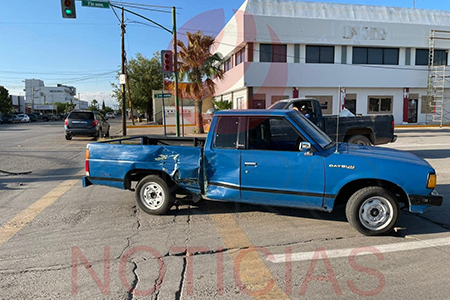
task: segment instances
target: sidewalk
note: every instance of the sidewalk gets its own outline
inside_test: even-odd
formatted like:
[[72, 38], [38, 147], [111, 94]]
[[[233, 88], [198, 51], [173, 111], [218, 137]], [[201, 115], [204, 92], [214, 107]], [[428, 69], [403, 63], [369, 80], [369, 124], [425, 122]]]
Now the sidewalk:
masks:
[[[161, 125], [156, 125], [148, 124], [145, 120], [142, 122], [135, 122], [134, 127], [130, 121], [127, 122], [127, 136], [146, 135], [157, 135], [164, 136], [164, 127]], [[206, 137], [207, 134], [194, 134], [195, 126], [193, 125], [185, 125], [184, 130], [184, 136], [191, 137]], [[111, 133], [113, 137], [122, 137], [122, 132], [121, 123], [114, 122], [116, 123], [111, 124]], [[168, 125], [166, 128], [166, 134], [172, 136], [176, 136], [176, 127]], [[183, 129], [180, 124], [180, 135], [182, 135]]]

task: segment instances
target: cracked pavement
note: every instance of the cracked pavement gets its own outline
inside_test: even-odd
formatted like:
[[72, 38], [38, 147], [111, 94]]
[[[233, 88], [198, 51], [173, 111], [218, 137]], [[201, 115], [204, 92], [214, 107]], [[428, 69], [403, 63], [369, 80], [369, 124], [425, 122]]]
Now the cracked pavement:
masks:
[[[382, 259], [373, 254], [355, 258], [358, 264], [365, 267], [365, 272], [354, 268], [349, 257], [329, 259], [329, 266], [322, 261], [317, 262], [313, 275], [322, 276], [329, 274], [330, 266], [340, 289], [329, 281], [311, 281], [302, 295], [302, 287], [313, 262], [304, 261], [276, 264], [267, 260], [267, 254], [303, 253], [321, 248], [328, 250], [363, 247], [450, 237], [450, 130], [401, 129], [397, 131], [399, 138], [396, 143], [386, 146], [412, 152], [427, 159], [436, 169], [438, 174], [438, 190], [445, 198], [443, 207], [434, 207], [421, 216], [402, 212], [396, 231], [385, 237], [365, 237], [354, 231], [346, 222], [344, 209], [337, 209], [333, 214], [305, 210], [205, 201], [195, 204], [182, 204], [174, 207], [164, 216], [147, 215], [136, 206], [133, 192], [98, 186], [82, 189], [81, 182], [66, 192], [9, 240], [0, 246], [0, 299], [59, 299], [63, 298], [84, 299], [264, 299], [264, 295], [252, 295], [251, 285], [246, 286], [245, 279], [254, 276], [268, 275], [285, 295], [292, 299], [360, 299], [364, 291], [374, 291], [383, 286], [371, 299], [445, 299], [450, 292], [448, 263], [450, 246], [443, 246], [382, 254]], [[76, 138], [69, 142], [64, 140], [61, 123], [43, 123], [1, 126], [0, 162], [1, 169], [13, 173], [32, 171], [21, 175], [0, 174], [0, 224], [4, 224], [65, 180], [80, 179], [83, 173], [85, 146], [91, 139]], [[265, 271], [251, 273], [243, 267], [237, 276], [236, 270], [238, 255], [257, 250]], [[18, 131], [22, 139], [17, 140]]]

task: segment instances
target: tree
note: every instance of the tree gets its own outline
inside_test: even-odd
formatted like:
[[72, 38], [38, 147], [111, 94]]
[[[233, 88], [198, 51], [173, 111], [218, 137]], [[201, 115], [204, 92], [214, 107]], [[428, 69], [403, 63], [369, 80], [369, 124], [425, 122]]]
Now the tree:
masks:
[[98, 111], [98, 101], [95, 99], [94, 98], [91, 102], [91, 106], [94, 106]]
[[0, 112], [4, 115], [11, 113], [12, 109], [12, 104], [9, 98], [9, 91], [5, 88], [2, 86], [0, 86]]
[[103, 112], [106, 108], [105, 102], [103, 99], [102, 108]]
[[[163, 76], [161, 68], [160, 56], [160, 52], [155, 52], [152, 58], [149, 59], [140, 53], [136, 54], [136, 57], [127, 61], [127, 68], [129, 84], [129, 88], [132, 99], [132, 103], [133, 109], [152, 113], [153, 106], [152, 95], [152, 91], [162, 89], [163, 80]], [[122, 94], [120, 86], [112, 83], [113, 91], [113, 95], [121, 105], [122, 102]], [[128, 102], [125, 107], [129, 108]]]
[[74, 109], [76, 105], [75, 104], [71, 104], [67, 102], [66, 103], [57, 102], [53, 103], [54, 107], [55, 107], [57, 115], [58, 114], [65, 113], [69, 112]]
[[217, 101], [213, 101], [215, 109], [217, 110], [221, 110], [232, 109], [232, 102], [230, 101], [221, 100]]
[[216, 85], [213, 80], [214, 78], [223, 79], [223, 72], [220, 67], [222, 59], [218, 53], [212, 54], [209, 49], [214, 45], [215, 41], [213, 37], [205, 35], [200, 30], [195, 33], [187, 32], [188, 46], [178, 39], [177, 44], [180, 48], [179, 55], [179, 63], [180, 80], [186, 80], [185, 93], [195, 99], [195, 112], [196, 132], [200, 133], [204, 133], [202, 113], [202, 102], [206, 91], [212, 95], [214, 94]]

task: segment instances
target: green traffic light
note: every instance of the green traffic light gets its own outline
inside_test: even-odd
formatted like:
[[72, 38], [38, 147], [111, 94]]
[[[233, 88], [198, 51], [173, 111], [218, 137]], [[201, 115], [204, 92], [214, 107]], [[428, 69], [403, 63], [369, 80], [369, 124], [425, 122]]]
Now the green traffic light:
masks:
[[65, 9], [65, 14], [68, 15], [72, 15], [73, 13], [74, 12], [70, 9]]

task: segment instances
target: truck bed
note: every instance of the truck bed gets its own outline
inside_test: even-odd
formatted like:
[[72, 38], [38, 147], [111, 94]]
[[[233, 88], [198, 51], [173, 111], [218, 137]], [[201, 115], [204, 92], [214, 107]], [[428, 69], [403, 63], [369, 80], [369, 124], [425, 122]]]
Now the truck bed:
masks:
[[145, 172], [145, 170], [155, 170], [168, 175], [179, 187], [200, 192], [201, 168], [201, 160], [205, 138], [182, 138], [166, 137], [144, 136], [135, 136], [135, 137], [116, 139], [94, 143], [88, 145], [89, 155], [88, 163], [89, 165], [89, 182], [85, 185], [96, 184], [112, 186], [124, 189], [130, 189], [132, 182], [140, 180], [140, 174]]
[[142, 135], [140, 136], [134, 136], [127, 138], [123, 138], [113, 139], [99, 142], [97, 143], [120, 144], [147, 145], [165, 145], [182, 146], [199, 147], [203, 147], [205, 143], [206, 137], [174, 137], [160, 136]]
[[[393, 141], [393, 135], [391, 127], [393, 119], [393, 115], [371, 115], [367, 116], [357, 116], [339, 117], [339, 142], [344, 142], [345, 137], [351, 136], [355, 134], [360, 134], [369, 136], [372, 143], [376, 145], [389, 143]], [[328, 116], [323, 116], [324, 130], [332, 139], [336, 139], [337, 116], [333, 115]], [[367, 128], [367, 132], [363, 130]]]

